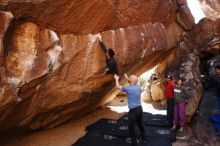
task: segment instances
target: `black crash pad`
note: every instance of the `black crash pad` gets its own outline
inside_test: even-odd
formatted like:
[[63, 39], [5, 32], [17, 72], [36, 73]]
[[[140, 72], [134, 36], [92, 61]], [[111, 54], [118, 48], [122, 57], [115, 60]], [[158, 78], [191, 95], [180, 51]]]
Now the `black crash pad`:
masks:
[[172, 146], [172, 142], [168, 139], [160, 137], [151, 137], [147, 138], [147, 145], [145, 146]]
[[102, 118], [104, 119], [101, 119], [94, 123], [86, 127], [86, 130], [89, 131], [94, 130], [98, 131], [102, 131], [105, 130], [103, 131], [114, 129], [121, 125], [121, 124], [120, 122], [116, 120], [106, 119]]
[[[176, 137], [176, 136], [175, 132], [170, 130], [170, 128], [162, 127], [156, 127], [144, 126], [146, 134], [146, 136], [151, 137], [162, 137], [168, 139], [172, 141], [175, 141]], [[124, 125], [122, 126], [112, 130], [106, 130], [101, 133], [111, 135], [118, 137], [129, 137], [128, 126], [126, 125]], [[140, 137], [140, 133], [138, 128], [136, 126], [136, 133], [137, 137]]]
[[171, 141], [175, 141], [176, 139], [176, 133], [173, 131], [169, 129], [171, 128], [159, 127], [154, 127], [146, 126], [145, 129], [147, 138], [148, 137], [158, 137], [171, 140]]
[[[155, 126], [166, 127], [170, 126], [169, 119], [168, 121], [167, 116], [163, 115], [159, 115], [159, 114], [154, 115], [150, 113], [144, 112], [143, 115], [143, 123], [146, 125], [151, 126]], [[121, 121], [124, 123], [128, 123], [128, 114], [124, 115], [120, 120]]]
[[[123, 138], [121, 137], [117, 137], [109, 135], [104, 134], [104, 135], [99, 134], [97, 135], [93, 133], [88, 133], [83, 137], [81, 138], [74, 144], [71, 146], [131, 146], [131, 139], [129, 137]], [[146, 144], [142, 143], [141, 144], [139, 140], [137, 140], [138, 144], [138, 146], [146, 146]]]
[[[130, 146], [131, 141], [130, 141], [128, 129], [128, 115], [124, 115], [123, 117], [118, 120], [105, 119], [101, 119], [93, 124], [88, 126], [86, 129], [88, 132], [85, 136], [81, 138], [74, 144], [71, 146]], [[176, 137], [175, 132], [171, 131], [170, 130], [168, 121], [165, 115], [153, 115], [149, 113], [143, 113], [143, 120], [146, 133], [147, 143], [147, 144], [140, 143], [140, 141], [138, 141], [138, 146], [172, 146], [172, 141], [174, 141]], [[136, 133], [138, 139], [140, 135], [140, 134], [139, 130], [136, 125]]]
[[[116, 120], [102, 119], [91, 125], [86, 128], [89, 131], [96, 131], [102, 134], [112, 135], [118, 137], [129, 137], [128, 126], [125, 122], [121, 123], [121, 120], [115, 121]], [[162, 137], [172, 140], [170, 141], [175, 141], [175, 136], [176, 138], [175, 132], [171, 131], [170, 131], [169, 127], [162, 127], [148, 126], [144, 125], [145, 130], [146, 132], [146, 136], [152, 137], [153, 136]], [[140, 133], [138, 128], [136, 125], [136, 134], [138, 138], [140, 135]]]

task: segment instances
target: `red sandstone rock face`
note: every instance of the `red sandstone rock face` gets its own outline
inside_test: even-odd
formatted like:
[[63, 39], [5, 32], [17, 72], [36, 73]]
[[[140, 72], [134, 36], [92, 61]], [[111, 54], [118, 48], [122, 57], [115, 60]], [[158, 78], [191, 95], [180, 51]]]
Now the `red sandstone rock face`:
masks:
[[202, 52], [206, 52], [210, 53], [214, 55], [219, 55], [219, 50], [220, 40], [219, 35], [220, 35], [218, 27], [219, 28], [220, 23], [219, 19], [215, 20], [207, 19], [207, 18], [200, 21], [196, 27], [186, 35], [186, 37], [177, 45], [177, 49], [173, 49], [169, 56], [162, 62], [158, 68], [158, 71], [160, 75], [171, 73], [173, 72], [177, 78], [180, 77], [184, 79], [185, 85], [188, 89], [191, 94], [191, 96], [186, 108], [186, 112], [187, 121], [189, 122], [191, 118], [197, 111], [203, 92], [203, 87], [201, 81], [199, 65], [200, 64], [199, 55]]
[[220, 32], [220, 19], [213, 20], [205, 18], [206, 19], [201, 20], [198, 24], [196, 28], [189, 34], [190, 39], [194, 45], [200, 49], [202, 51], [204, 51], [210, 53], [214, 55], [218, 55], [219, 54], [220, 36], [219, 38]]
[[32, 21], [36, 23], [37, 25], [48, 28], [57, 32], [68, 33], [81, 34], [96, 33], [102, 31], [113, 29], [122, 28], [129, 26], [147, 23], [161, 22], [166, 26], [168, 25], [176, 19], [176, 12], [177, 6], [176, 1], [170, 0], [122, 0], [118, 1], [112, 0], [89, 0], [85, 1], [77, 0], [72, 1], [66, 0], [56, 0], [56, 2], [52, 0], [34, 0], [26, 2], [20, 1], [7, 0], [7, 1], [0, 2], [0, 8], [6, 11], [12, 11], [16, 19], [23, 19]]
[[[103, 73], [105, 68], [105, 56], [99, 46], [97, 36], [88, 33], [94, 33], [102, 31], [101, 35], [103, 40], [108, 48], [114, 48], [116, 53], [116, 59], [118, 63], [120, 73], [126, 72], [139, 75], [145, 71], [153, 67], [163, 60], [170, 53], [169, 49], [174, 47], [182, 38], [185, 30], [191, 29], [194, 24], [190, 23], [192, 19], [187, 20], [188, 8], [184, 13], [176, 10], [181, 8], [174, 1], [164, 1], [154, 0], [150, 1], [142, 0], [127, 1], [129, 0], [119, 1], [105, 0], [101, 1], [97, 0], [83, 1], [64, 1], [40, 0], [25, 2], [8, 1], [0, 1], [0, 9], [5, 10], [10, 10], [15, 17], [9, 28], [7, 28], [12, 16], [0, 15], [0, 21], [6, 20], [2, 29], [1, 34], [6, 32], [6, 36], [1, 35], [1, 42], [4, 40], [4, 54], [1, 69], [0, 116], [0, 131], [7, 130], [11, 128], [22, 126], [27, 126], [33, 128], [48, 128], [56, 126], [72, 118], [76, 119], [111, 100], [118, 91], [113, 89], [112, 82], [112, 77]], [[177, 14], [182, 16], [177, 18]]]
[[201, 5], [202, 9], [204, 12], [206, 16], [206, 17], [210, 18], [215, 19], [220, 17], [220, 1], [218, 0], [199, 0], [199, 1]]
[[161, 76], [173, 73], [175, 80], [179, 79], [177, 78], [181, 78], [185, 81], [184, 85], [187, 89], [188, 93], [191, 95], [187, 104], [185, 112], [186, 116], [186, 121], [189, 123], [192, 117], [196, 112], [203, 94], [203, 88], [201, 80], [200, 73], [199, 65], [200, 63], [198, 55], [198, 51], [188, 44], [192, 43], [191, 42], [187, 40], [182, 41], [179, 46], [176, 47], [178, 47], [178, 51], [174, 49], [169, 56], [165, 59], [163, 61], [159, 66], [158, 69], [158, 73], [162, 75]]
[[8, 27], [10, 22], [13, 18], [12, 14], [8, 12], [6, 12], [0, 11], [0, 21], [1, 19], [0, 28], [0, 68], [3, 62], [3, 55], [4, 49], [3, 51], [4, 47], [3, 49], [4, 46], [3, 45], [3, 41], [5, 33]]
[[177, 0], [177, 4], [180, 6], [185, 5], [187, 4], [187, 0]]
[[[55, 32], [45, 29], [41, 30], [37, 25], [28, 22], [12, 28], [10, 36], [7, 39], [7, 55], [5, 59], [6, 78], [3, 87], [4, 91], [1, 95], [1, 107], [5, 106], [0, 112], [5, 116], [1, 119], [0, 126], [6, 129], [17, 126], [29, 125], [33, 128], [38, 128], [51, 127], [59, 124], [72, 117], [76, 118], [94, 109], [102, 104], [103, 94], [114, 86], [111, 86], [112, 78], [103, 73], [105, 66], [105, 55], [99, 47], [96, 35], [91, 35], [75, 36], [70, 34], [57, 36]], [[121, 73], [130, 70], [135, 67], [143, 69], [137, 69], [131, 73], [140, 73], [157, 64], [165, 55], [167, 50], [167, 32], [161, 23], [154, 24], [148, 24], [103, 32], [101, 35], [107, 47], [111, 47], [115, 49], [119, 68]], [[11, 114], [15, 114], [12, 120]], [[149, 46], [149, 39], [151, 43]], [[110, 100], [110, 98], [104, 100]], [[144, 61], [149, 60], [149, 62]]]
[[177, 22], [186, 30], [191, 30], [193, 25], [195, 24], [195, 22], [194, 18], [191, 14], [190, 10], [187, 5], [183, 5], [181, 6], [180, 6], [178, 10], [179, 12], [177, 15]]

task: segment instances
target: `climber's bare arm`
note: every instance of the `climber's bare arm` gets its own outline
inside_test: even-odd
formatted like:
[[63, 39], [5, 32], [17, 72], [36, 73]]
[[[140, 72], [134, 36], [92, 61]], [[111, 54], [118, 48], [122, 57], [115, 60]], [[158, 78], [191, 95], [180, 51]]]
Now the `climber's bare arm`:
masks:
[[125, 79], [129, 81], [129, 79], [126, 73], [124, 73], [124, 77], [127, 78]]
[[107, 49], [104, 43], [103, 43], [101, 35], [99, 33], [98, 37], [99, 41], [99, 44], [104, 53], [107, 53]]

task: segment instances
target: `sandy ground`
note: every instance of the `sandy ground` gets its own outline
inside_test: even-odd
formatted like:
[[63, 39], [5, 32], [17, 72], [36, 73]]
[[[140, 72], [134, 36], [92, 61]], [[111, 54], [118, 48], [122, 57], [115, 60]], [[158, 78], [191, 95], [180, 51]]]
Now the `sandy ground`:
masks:
[[70, 121], [58, 127], [46, 130], [40, 131], [35, 132], [22, 137], [10, 139], [4, 143], [0, 144], [2, 146], [69, 146], [78, 140], [78, 139], [86, 134], [86, 129], [85, 131], [86, 126], [87, 126], [95, 122], [101, 118], [105, 118], [116, 119], [120, 118], [123, 114], [124, 113], [119, 113], [111, 111], [109, 108], [104, 109], [102, 108], [98, 109], [92, 113], [76, 121]]
[[[74, 143], [81, 137], [83, 137], [86, 133], [86, 129], [85, 131], [86, 126], [87, 126], [93, 123], [102, 118], [117, 119], [119, 119], [124, 113], [128, 111], [126, 98], [123, 98], [119, 97], [121, 98], [117, 98], [104, 107], [98, 109], [92, 113], [76, 121], [70, 121], [60, 126], [50, 129], [38, 131], [33, 132], [27, 135], [21, 135], [18, 137], [13, 137], [8, 139], [3, 143], [0, 142], [0, 146], [70, 146]], [[162, 107], [160, 110], [160, 103], [156, 103], [150, 104], [143, 103], [143, 110], [155, 114], [164, 114], [167, 112]], [[176, 142], [172, 145], [175, 146], [188, 146], [188, 144], [183, 142]]]

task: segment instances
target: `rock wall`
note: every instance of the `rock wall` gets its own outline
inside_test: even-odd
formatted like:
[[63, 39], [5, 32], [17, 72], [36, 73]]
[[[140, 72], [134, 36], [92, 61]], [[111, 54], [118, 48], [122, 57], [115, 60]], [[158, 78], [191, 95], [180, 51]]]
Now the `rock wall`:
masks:
[[169, 56], [161, 62], [157, 69], [158, 73], [162, 76], [167, 74], [172, 73], [176, 79], [180, 77], [185, 80], [185, 85], [191, 95], [188, 103], [186, 109], [186, 114], [187, 120], [189, 123], [192, 117], [196, 113], [201, 99], [203, 95], [203, 88], [201, 75], [200, 70], [200, 55], [202, 52], [211, 53], [214, 55], [218, 55], [220, 49], [219, 44], [219, 35], [220, 37], [219, 28], [219, 19], [215, 20], [205, 18], [199, 22], [197, 26], [192, 29], [194, 30], [189, 31], [176, 47], [176, 48], [172, 50]]
[[220, 36], [219, 38], [220, 30], [220, 19], [213, 20], [208, 18], [203, 18], [205, 19], [202, 19], [194, 30], [189, 34], [189, 38], [195, 46], [197, 48], [201, 51], [213, 54], [213, 55], [216, 54], [216, 55], [219, 54], [219, 48], [220, 40], [219, 42]]
[[156, 76], [156, 70], [155, 70], [150, 74], [149, 72], [149, 76], [146, 76], [145, 79], [146, 80], [144, 86], [143, 84], [142, 88], [144, 91], [143, 93], [142, 91], [142, 95], [141, 97], [144, 102], [160, 101], [161, 100], [165, 99], [165, 88], [163, 80], [162, 80]]
[[203, 11], [206, 16], [207, 17], [213, 19], [220, 18], [220, 1], [218, 0], [199, 0], [201, 6]]
[[[112, 84], [113, 78], [103, 73], [105, 68], [105, 56], [99, 46], [96, 33], [100, 33], [106, 46], [114, 48], [116, 53], [116, 59], [118, 63], [120, 74], [126, 72], [139, 75], [149, 69], [153, 67], [163, 60], [170, 52], [169, 50], [175, 46], [183, 37], [185, 31], [191, 29], [194, 25], [189, 10], [184, 2], [180, 1], [154, 0], [149, 1], [145, 0], [121, 1], [106, 0], [78, 1], [57, 0], [56, 2], [49, 0], [18, 1], [6, 0], [0, 2], [0, 21], [3, 22], [0, 26], [1, 75], [0, 110], [0, 131], [4, 131], [17, 127], [27, 127], [35, 129], [42, 128], [50, 128], [58, 125], [72, 118], [76, 119], [88, 113], [112, 99], [118, 92]], [[181, 11], [183, 5], [185, 11]], [[121, 84], [125, 83], [123, 79]]]
[[[5, 11], [11, 11], [14, 15], [16, 19], [23, 19], [31, 21], [42, 27], [45, 27], [53, 30], [57, 32], [68, 33], [81, 34], [96, 33], [102, 31], [113, 29], [122, 28], [133, 25], [139, 25], [139, 24], [160, 22], [167, 26], [176, 19], [176, 15], [177, 5], [175, 0], [149, 0], [110, 0], [89, 0], [85, 1], [77, 0], [72, 1], [66, 0], [56, 0], [56, 3], [52, 0], [37, 0], [25, 1], [21, 0], [17, 1], [11, 0], [6, 0], [0, 3], [0, 7]], [[157, 10], [162, 10], [163, 12], [159, 11]]]

